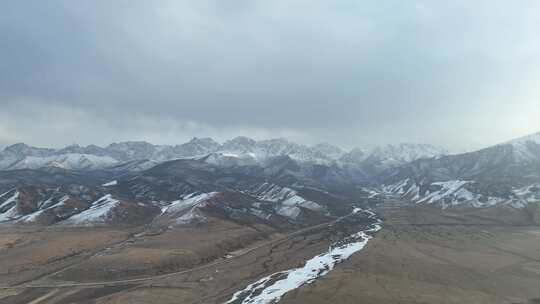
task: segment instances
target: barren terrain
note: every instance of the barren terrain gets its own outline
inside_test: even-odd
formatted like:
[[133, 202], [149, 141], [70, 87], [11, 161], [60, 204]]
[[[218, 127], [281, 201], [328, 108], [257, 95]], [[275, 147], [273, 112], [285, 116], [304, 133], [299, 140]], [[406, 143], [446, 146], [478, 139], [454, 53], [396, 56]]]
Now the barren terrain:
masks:
[[365, 250], [354, 256], [324, 278], [287, 295], [280, 303], [407, 303], [538, 303], [540, 296], [540, 227], [503, 226], [490, 224], [477, 225], [470, 221], [456, 224], [454, 216], [429, 215], [433, 210], [415, 211], [394, 209], [386, 212], [388, 217], [384, 229], [370, 242]]
[[[223, 303], [229, 300], [233, 293], [264, 276], [279, 271], [301, 266], [304, 261], [324, 251], [330, 243], [363, 227], [361, 222], [326, 224], [291, 234], [245, 227], [214, 219], [210, 223], [197, 227], [183, 227], [160, 233], [133, 236], [134, 231], [106, 231], [95, 230], [34, 232], [24, 231], [3, 231], [0, 235], [2, 269], [11, 269], [2, 274], [2, 286], [25, 282], [27, 288], [7, 288], [0, 291], [2, 303], [101, 303]], [[401, 208], [401, 202], [388, 202], [378, 210], [385, 220], [383, 228], [368, 245], [327, 275], [286, 295], [280, 303], [452, 303], [533, 303], [540, 298], [540, 230], [536, 227], [506, 225], [455, 214], [437, 209]], [[87, 254], [73, 254], [79, 250]], [[62, 257], [60, 263], [53, 257]]]

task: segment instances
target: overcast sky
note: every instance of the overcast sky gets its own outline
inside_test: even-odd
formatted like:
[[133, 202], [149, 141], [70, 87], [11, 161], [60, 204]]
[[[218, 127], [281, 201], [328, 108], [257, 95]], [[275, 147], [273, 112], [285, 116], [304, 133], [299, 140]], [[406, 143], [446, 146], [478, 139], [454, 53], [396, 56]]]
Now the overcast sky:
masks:
[[455, 1], [266, 0], [122, 1], [42, 1], [2, 0], [0, 19], [0, 146], [20, 142], [43, 146], [59, 146], [73, 143], [102, 145], [121, 140], [144, 140], [161, 144], [180, 143], [194, 136], [210, 136], [220, 141], [240, 134], [257, 138], [284, 137], [304, 143], [329, 142], [348, 148], [400, 142], [420, 142], [441, 145], [453, 151], [470, 150], [540, 131], [540, 1], [459, 0]]

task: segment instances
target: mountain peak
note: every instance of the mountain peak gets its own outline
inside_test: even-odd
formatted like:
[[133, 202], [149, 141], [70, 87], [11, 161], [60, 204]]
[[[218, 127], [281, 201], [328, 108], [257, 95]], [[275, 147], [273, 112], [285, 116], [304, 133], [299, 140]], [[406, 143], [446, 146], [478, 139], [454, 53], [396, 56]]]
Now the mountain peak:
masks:
[[225, 151], [251, 152], [257, 143], [255, 140], [248, 137], [243, 136], [239, 136], [227, 141], [222, 145], [221, 149]]
[[536, 160], [540, 159], [540, 132], [532, 134], [518, 138], [502, 144], [500, 145], [508, 145], [512, 146], [514, 158], [516, 160], [523, 161], [527, 161]]
[[373, 160], [378, 160], [390, 163], [407, 163], [422, 158], [429, 158], [443, 155], [448, 153], [445, 149], [433, 145], [427, 144], [405, 143], [395, 145], [389, 144], [375, 148], [370, 155], [369, 158]]
[[24, 143], [20, 142], [21, 143], [18, 143], [8, 146], [4, 149], [5, 151], [14, 152], [20, 152], [29, 148], [30, 148], [29, 146]]
[[153, 145], [145, 141], [121, 141], [123, 142], [119, 142], [111, 143], [111, 144], [107, 146], [107, 148], [126, 147], [146, 146], [153, 146]]
[[328, 143], [320, 143], [313, 146], [312, 149], [332, 159], [338, 159], [342, 157], [346, 152], [342, 149], [336, 146], [332, 145]]
[[187, 144], [198, 145], [200, 145], [208, 149], [216, 149], [221, 145], [213, 139], [209, 137], [197, 138], [199, 137], [195, 137], [191, 139]]
[[257, 142], [253, 139], [249, 137], [245, 136], [238, 136], [228, 141], [237, 142], [247, 142], [254, 143]]
[[517, 138], [506, 143], [515, 144], [521, 144], [529, 142], [534, 142], [540, 144], [540, 132], [539, 132], [525, 136]]
[[207, 142], [214, 143], [218, 144], [217, 143], [215, 140], [210, 137], [200, 137], [202, 138], [197, 137], [193, 137], [189, 142], [193, 143], [198, 142], [202, 142], [209, 143]]
[[352, 150], [347, 153], [344, 154], [340, 159], [341, 161], [355, 163], [359, 163], [365, 160], [368, 155], [367, 151], [360, 148], [353, 148]]
[[24, 143], [16, 143], [5, 148], [4, 151], [6, 153], [21, 156], [39, 156], [49, 154], [55, 151], [53, 150], [55, 149], [42, 148], [38, 148], [30, 146]]

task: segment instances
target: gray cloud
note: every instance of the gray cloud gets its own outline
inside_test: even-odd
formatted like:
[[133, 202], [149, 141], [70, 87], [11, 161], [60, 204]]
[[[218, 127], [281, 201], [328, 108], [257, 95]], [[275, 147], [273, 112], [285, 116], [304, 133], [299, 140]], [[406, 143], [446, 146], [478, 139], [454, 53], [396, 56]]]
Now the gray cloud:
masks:
[[536, 1], [405, 1], [256, 1], [6, 1], [0, 20], [0, 144], [20, 141], [51, 146], [80, 142], [104, 144], [114, 140], [143, 139], [158, 143], [175, 143], [193, 136], [214, 136], [220, 139], [242, 134], [264, 137], [284, 136], [308, 143], [326, 141], [350, 147], [407, 141], [441, 144], [455, 150], [475, 148], [539, 130], [540, 100], [540, 4]]

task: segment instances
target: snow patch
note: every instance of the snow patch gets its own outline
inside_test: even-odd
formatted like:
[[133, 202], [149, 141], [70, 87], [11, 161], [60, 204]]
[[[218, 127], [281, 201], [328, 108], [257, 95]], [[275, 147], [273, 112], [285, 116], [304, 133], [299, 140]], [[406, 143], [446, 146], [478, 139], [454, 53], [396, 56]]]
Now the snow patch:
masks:
[[[28, 223], [37, 221], [37, 220], [41, 214], [42, 214], [47, 210], [53, 209], [57, 207], [63, 206], [65, 202], [69, 199], [69, 196], [65, 195], [58, 202], [53, 205], [35, 212], [30, 214], [23, 217], [18, 221], [20, 221]], [[47, 203], [52, 201], [52, 198], [47, 199], [42, 205], [44, 207]]]
[[[302, 286], [313, 282], [317, 279], [327, 274], [334, 269], [335, 265], [346, 260], [353, 254], [363, 249], [372, 237], [369, 233], [375, 233], [381, 229], [380, 220], [376, 218], [372, 212], [368, 213], [370, 218], [376, 220], [376, 223], [372, 224], [366, 229], [350, 236], [341, 241], [330, 246], [328, 251], [312, 258], [305, 263], [303, 267], [293, 269], [276, 273], [261, 279], [256, 282], [249, 285], [244, 289], [235, 293], [232, 298], [227, 304], [233, 303], [246, 304], [264, 304], [277, 303], [285, 294]], [[355, 207], [353, 214], [361, 213], [361, 209]]]
[[[18, 200], [20, 194], [17, 190], [11, 197], [6, 200], [1, 204], [0, 203], [0, 208], [2, 208], [9, 205], [17, 200]], [[2, 197], [6, 195], [6, 194], [10, 192], [7, 192], [3, 194]]]
[[[388, 194], [396, 194], [403, 198], [418, 204], [435, 204], [440, 205], [443, 209], [455, 206], [461, 206], [463, 205], [476, 208], [483, 208], [506, 204], [514, 208], [524, 208], [528, 202], [526, 198], [531, 193], [528, 189], [537, 189], [534, 185], [514, 190], [514, 195], [518, 198], [507, 198], [488, 196], [473, 192], [465, 186], [475, 183], [473, 181], [453, 180], [441, 182], [435, 182], [421, 186], [428, 190], [420, 191], [421, 185], [408, 179], [406, 179], [391, 185], [385, 185], [382, 190]], [[531, 201], [538, 201], [540, 198], [540, 192], [537, 196], [532, 195]]]
[[184, 197], [179, 200], [171, 202], [168, 206], [163, 207], [161, 210], [162, 211], [161, 216], [172, 215], [177, 216], [176, 221], [177, 224], [188, 224], [196, 220], [203, 220], [206, 218], [199, 212], [199, 208], [204, 206], [208, 200], [215, 196], [219, 192], [211, 192], [209, 193], [201, 193], [203, 194], [193, 193], [188, 195]]
[[278, 214], [289, 218], [293, 220], [297, 218], [301, 211], [300, 207], [319, 212], [324, 210], [324, 207], [312, 201], [306, 199], [299, 195], [297, 191], [287, 187], [282, 187], [278, 185], [270, 183], [264, 183], [249, 192], [260, 200], [276, 203], [275, 209]]
[[205, 202], [209, 199], [215, 196], [219, 192], [212, 192], [210, 193], [204, 193], [200, 194], [194, 193], [188, 195], [179, 200], [173, 201], [167, 206], [163, 207], [161, 211], [162, 211], [162, 215], [165, 214], [173, 214], [184, 211], [190, 208], [196, 207]]
[[17, 205], [15, 205], [9, 209], [5, 212], [1, 214], [0, 215], [0, 222], [10, 221], [16, 219], [20, 217], [20, 215], [17, 209]]
[[13, 165], [10, 169], [35, 169], [49, 166], [67, 169], [94, 169], [107, 167], [118, 163], [118, 161], [109, 156], [99, 156], [88, 154], [69, 153], [65, 154], [44, 157], [32, 156], [28, 156]]
[[83, 225], [91, 224], [96, 223], [104, 223], [110, 216], [112, 210], [119, 205], [120, 201], [113, 198], [111, 194], [107, 194], [96, 201], [92, 203], [90, 208], [63, 221], [62, 224]]
[[111, 181], [102, 185], [104, 187], [116, 186], [118, 184], [117, 180], [112, 180], [114, 181]]
[[276, 212], [280, 215], [288, 218], [295, 219], [298, 217], [301, 211], [298, 207], [294, 206], [281, 206], [283, 207], [279, 207]]

